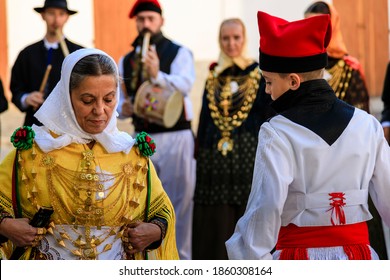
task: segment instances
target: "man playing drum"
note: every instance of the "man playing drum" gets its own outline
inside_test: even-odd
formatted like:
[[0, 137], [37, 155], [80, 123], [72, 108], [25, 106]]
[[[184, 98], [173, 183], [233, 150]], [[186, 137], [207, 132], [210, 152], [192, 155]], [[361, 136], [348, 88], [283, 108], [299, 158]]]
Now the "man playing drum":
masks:
[[[176, 233], [177, 243], [180, 259], [191, 259], [193, 196], [195, 184], [195, 161], [193, 157], [194, 145], [194, 137], [191, 129], [192, 111], [192, 105], [189, 98], [189, 93], [195, 79], [195, 73], [193, 57], [191, 51], [185, 47], [177, 44], [166, 38], [161, 31], [164, 21], [160, 4], [157, 0], [137, 0], [131, 10], [128, 17], [135, 18], [139, 34], [133, 43], [134, 49], [119, 60], [119, 70], [123, 80], [121, 99], [118, 109], [121, 117], [131, 117], [136, 132], [146, 131], [154, 138], [159, 152], [154, 155], [152, 159], [158, 174], [174, 207], [176, 215]], [[183, 101], [177, 106], [165, 107], [165, 111], [177, 109], [182, 111], [176, 123], [169, 127], [165, 126], [164, 122], [150, 117], [150, 112], [158, 110], [157, 104], [162, 102], [169, 103], [165, 98], [156, 94], [152, 96], [154, 90], [158, 92], [158, 88], [173, 95], [180, 91]], [[142, 84], [149, 91], [145, 94], [139, 89]], [[153, 85], [154, 89], [145, 86], [145, 81]], [[138, 94], [144, 94], [145, 98], [139, 101]]]

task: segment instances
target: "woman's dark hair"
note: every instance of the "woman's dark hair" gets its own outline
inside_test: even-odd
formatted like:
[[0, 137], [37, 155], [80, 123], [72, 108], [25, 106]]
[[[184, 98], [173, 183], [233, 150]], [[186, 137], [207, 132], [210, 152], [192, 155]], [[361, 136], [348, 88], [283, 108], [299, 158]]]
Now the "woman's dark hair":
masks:
[[116, 68], [116, 64], [112, 60], [112, 59], [105, 55], [99, 54], [94, 54], [85, 57], [78, 61], [75, 65], [72, 71], [70, 78], [70, 82], [69, 86], [71, 91], [79, 86], [85, 77], [92, 76], [109, 75], [113, 75], [118, 83], [118, 80]]
[[329, 14], [330, 16], [330, 9], [327, 3], [322, 1], [319, 1], [312, 4], [308, 7], [304, 13], [305, 15], [308, 14], [312, 13], [317, 14]]

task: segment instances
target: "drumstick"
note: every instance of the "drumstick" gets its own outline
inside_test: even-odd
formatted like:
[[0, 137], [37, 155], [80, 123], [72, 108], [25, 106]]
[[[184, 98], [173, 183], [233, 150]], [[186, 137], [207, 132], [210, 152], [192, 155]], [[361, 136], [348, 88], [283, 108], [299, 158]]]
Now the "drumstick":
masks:
[[151, 35], [150, 32], [146, 32], [144, 35], [143, 39], [142, 52], [142, 59], [144, 59], [148, 50], [149, 46], [150, 38]]
[[44, 76], [39, 89], [39, 92], [44, 93], [44, 90], [46, 86], [49, 75], [52, 68], [52, 65], [50, 64], [48, 64]]
[[65, 57], [68, 55], [69, 55], [69, 51], [65, 41], [61, 32], [61, 30], [57, 29], [56, 30], [56, 34], [60, 44], [60, 46]]

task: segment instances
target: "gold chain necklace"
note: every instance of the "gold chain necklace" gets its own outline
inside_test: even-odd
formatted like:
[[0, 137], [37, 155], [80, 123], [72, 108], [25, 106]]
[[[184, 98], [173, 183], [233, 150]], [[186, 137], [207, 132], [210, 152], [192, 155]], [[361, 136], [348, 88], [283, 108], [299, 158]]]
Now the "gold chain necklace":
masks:
[[[49, 154], [44, 154], [40, 160], [40, 166], [46, 168], [47, 185], [53, 207], [56, 214], [56, 225], [52, 222], [47, 231], [52, 235], [59, 245], [81, 259], [96, 259], [98, 255], [111, 249], [113, 243], [123, 235], [123, 228], [119, 225], [125, 225], [135, 220], [133, 214], [140, 203], [140, 193], [146, 188], [145, 175], [148, 170], [147, 163], [139, 160], [135, 163], [131, 162], [123, 164], [120, 172], [112, 174], [101, 171], [99, 162], [95, 158], [92, 150], [87, 150], [82, 153], [82, 158], [79, 165], [80, 169], [73, 171], [56, 164], [55, 159]], [[21, 168], [22, 180], [26, 186], [27, 196], [34, 207], [39, 208], [39, 192], [36, 181], [35, 160], [35, 143], [32, 150], [32, 166], [30, 171], [33, 180], [28, 180], [27, 171], [24, 167], [24, 160], [19, 152], [18, 158]], [[96, 251], [98, 246], [115, 234], [115, 238], [106, 244], [101, 252]], [[99, 231], [98, 237], [91, 232], [95, 227]], [[112, 218], [107, 222], [104, 217], [110, 213]], [[68, 229], [61, 225], [70, 225]], [[71, 236], [78, 236], [72, 240]], [[69, 229], [74, 233], [71, 235]], [[67, 243], [71, 244], [71, 249]], [[80, 230], [79, 225], [83, 226]], [[102, 229], [103, 224], [106, 228]]]
[[345, 97], [347, 89], [348, 89], [350, 80], [352, 76], [352, 68], [346, 64], [344, 60], [340, 59], [333, 67], [327, 70], [332, 76], [330, 80], [328, 81], [329, 85], [333, 88], [337, 97], [342, 100], [345, 100]]
[[247, 118], [255, 100], [259, 86], [259, 82], [261, 77], [258, 67], [257, 67], [246, 76], [218, 76], [215, 70], [211, 70], [206, 83], [207, 97], [209, 102], [208, 106], [211, 111], [211, 116], [215, 124], [220, 131], [222, 136], [217, 145], [218, 150], [225, 156], [233, 149], [233, 141], [231, 138], [231, 131], [240, 126]]

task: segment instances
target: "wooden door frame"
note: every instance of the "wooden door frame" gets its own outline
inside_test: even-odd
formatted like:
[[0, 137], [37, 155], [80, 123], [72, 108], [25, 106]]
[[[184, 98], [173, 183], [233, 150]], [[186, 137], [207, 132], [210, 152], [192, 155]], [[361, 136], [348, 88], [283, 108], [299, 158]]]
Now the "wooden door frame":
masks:
[[109, 54], [117, 61], [122, 56], [131, 50], [132, 48], [131, 44], [137, 35], [135, 20], [128, 17], [130, 11], [135, 1], [136, 0], [117, 0], [113, 1], [101, 0], [94, 0], [94, 7], [95, 43], [94, 41], [95, 47], [101, 49]]
[[9, 84], [9, 80], [8, 57], [8, 50], [7, 27], [7, 17], [6, 0], [0, 0], [0, 75], [3, 85], [5, 93], [7, 98], [10, 99]]
[[369, 90], [370, 96], [381, 96], [382, 92], [385, 73], [389, 57], [388, 0], [378, 0], [374, 1], [360, 0], [333, 0], [333, 4], [337, 10], [340, 16], [340, 24], [344, 40], [348, 50], [351, 55], [356, 57], [361, 63], [365, 73], [367, 85]]

